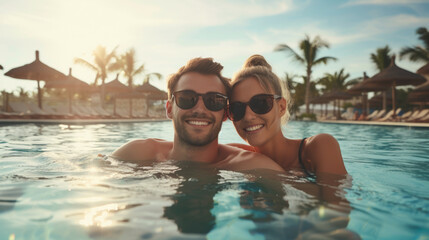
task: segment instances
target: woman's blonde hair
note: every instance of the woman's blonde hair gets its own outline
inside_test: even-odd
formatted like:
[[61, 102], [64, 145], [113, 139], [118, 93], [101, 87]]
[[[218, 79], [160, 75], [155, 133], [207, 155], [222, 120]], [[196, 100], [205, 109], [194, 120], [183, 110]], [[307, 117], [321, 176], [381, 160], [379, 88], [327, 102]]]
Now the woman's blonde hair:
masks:
[[260, 55], [251, 55], [245, 62], [241, 70], [235, 74], [231, 81], [232, 89], [239, 83], [244, 80], [248, 78], [252, 77], [258, 80], [263, 89], [268, 93], [273, 93], [277, 95], [281, 96], [286, 99], [287, 104], [286, 111], [282, 119], [282, 124], [284, 124], [289, 120], [290, 114], [289, 110], [292, 105], [292, 101], [289, 90], [286, 84], [282, 83], [278, 76], [272, 72], [272, 68], [270, 64], [266, 61], [264, 57]]

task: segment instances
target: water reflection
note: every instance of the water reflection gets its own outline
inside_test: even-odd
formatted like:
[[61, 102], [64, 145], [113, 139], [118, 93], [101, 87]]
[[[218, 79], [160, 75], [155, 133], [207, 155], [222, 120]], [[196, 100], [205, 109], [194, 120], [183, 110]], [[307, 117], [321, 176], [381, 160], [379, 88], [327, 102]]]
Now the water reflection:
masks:
[[180, 166], [171, 177], [181, 180], [174, 194], [166, 195], [174, 202], [169, 206], [165, 207], [163, 217], [173, 221], [181, 233], [205, 234], [210, 239], [244, 239], [248, 238], [257, 239], [308, 239], [312, 238], [329, 239], [333, 238], [350, 239], [361, 239], [358, 235], [347, 229], [349, 219], [350, 205], [345, 196], [344, 187], [350, 187], [351, 181], [347, 176], [323, 176], [318, 183], [300, 178], [273, 174], [273, 172], [263, 172], [241, 173], [226, 171], [218, 171], [209, 167], [188, 162], [179, 162]]

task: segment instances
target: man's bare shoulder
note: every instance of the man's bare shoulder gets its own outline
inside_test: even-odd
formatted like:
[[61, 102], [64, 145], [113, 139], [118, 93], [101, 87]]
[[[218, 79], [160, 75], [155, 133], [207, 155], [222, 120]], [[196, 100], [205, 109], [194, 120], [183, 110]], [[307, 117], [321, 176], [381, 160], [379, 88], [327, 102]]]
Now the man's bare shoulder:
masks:
[[168, 151], [172, 148], [172, 142], [160, 139], [150, 138], [148, 139], [143, 139], [133, 140], [126, 143], [114, 151], [111, 155], [112, 157], [123, 161], [135, 163], [139, 163], [143, 161], [152, 160], [159, 160], [167, 155]]
[[283, 168], [282, 168], [275, 162], [271, 159], [264, 155], [259, 153], [249, 151], [235, 147], [221, 144], [219, 147], [220, 152], [220, 156], [223, 156], [223, 159], [217, 163], [218, 168], [219, 167], [237, 171], [241, 171], [257, 169], [267, 169], [279, 171], [284, 172]]

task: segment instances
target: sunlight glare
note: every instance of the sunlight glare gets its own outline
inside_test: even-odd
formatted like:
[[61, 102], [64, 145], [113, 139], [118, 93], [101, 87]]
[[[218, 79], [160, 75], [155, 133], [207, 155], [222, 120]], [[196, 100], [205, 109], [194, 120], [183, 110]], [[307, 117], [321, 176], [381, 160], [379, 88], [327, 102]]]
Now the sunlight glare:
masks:
[[98, 207], [90, 209], [89, 211], [85, 213], [84, 219], [83, 219], [78, 223], [80, 224], [87, 227], [91, 226], [104, 227], [109, 227], [113, 225], [113, 221], [108, 219], [112, 214], [112, 212], [115, 212], [119, 210], [125, 209], [125, 206], [120, 206], [117, 204], [109, 204], [107, 205]]

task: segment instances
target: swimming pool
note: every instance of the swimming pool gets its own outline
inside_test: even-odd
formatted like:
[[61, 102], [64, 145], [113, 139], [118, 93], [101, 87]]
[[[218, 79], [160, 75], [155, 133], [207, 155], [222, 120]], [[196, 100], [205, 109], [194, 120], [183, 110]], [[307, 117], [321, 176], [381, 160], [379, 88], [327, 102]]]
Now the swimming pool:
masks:
[[[324, 132], [334, 135], [340, 143], [347, 170], [354, 179], [336, 179], [317, 184], [308, 179], [289, 176], [274, 176], [270, 173], [240, 173], [228, 171], [221, 171], [190, 163], [169, 162], [144, 166], [135, 166], [96, 156], [98, 153], [108, 154], [130, 139], [154, 137], [172, 140], [173, 134], [172, 122], [78, 125], [42, 125], [28, 124], [0, 126], [0, 239], [289, 239], [318, 237], [322, 239], [343, 238], [347, 236], [369, 239], [429, 239], [429, 130], [413, 128], [327, 124], [308, 122], [289, 122], [284, 131], [289, 138], [301, 138]], [[231, 122], [226, 121], [220, 135], [220, 143], [243, 142], [236, 133]]]

